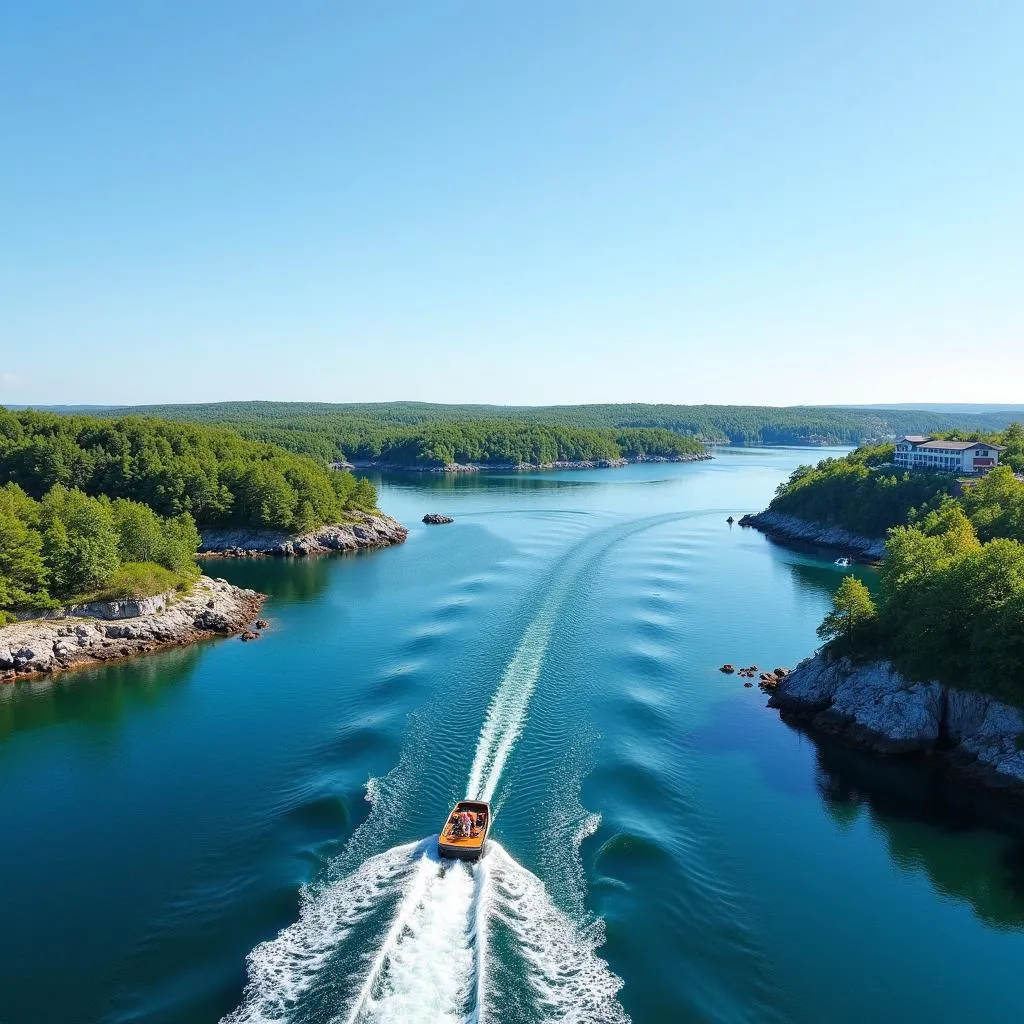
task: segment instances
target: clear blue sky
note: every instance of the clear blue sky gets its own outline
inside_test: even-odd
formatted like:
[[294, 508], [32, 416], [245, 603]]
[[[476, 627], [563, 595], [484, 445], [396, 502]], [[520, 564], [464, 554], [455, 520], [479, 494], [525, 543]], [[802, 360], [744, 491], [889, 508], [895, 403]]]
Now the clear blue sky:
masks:
[[36, 0], [5, 5], [0, 17], [0, 239], [0, 402], [107, 403], [258, 398], [520, 402], [647, 401], [777, 403], [1024, 400], [1024, 4], [1012, 0], [644, 2], [637, 0], [394, 3]]

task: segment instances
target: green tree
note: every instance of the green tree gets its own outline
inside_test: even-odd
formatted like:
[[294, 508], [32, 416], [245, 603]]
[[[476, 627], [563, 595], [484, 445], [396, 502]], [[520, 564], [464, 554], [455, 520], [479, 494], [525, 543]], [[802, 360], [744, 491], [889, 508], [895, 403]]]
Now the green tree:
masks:
[[119, 538], [119, 556], [123, 562], [161, 562], [161, 555], [165, 542], [163, 521], [151, 508], [141, 503], [124, 499], [118, 499], [112, 503], [112, 514]]
[[162, 525], [163, 539], [156, 562], [175, 573], [198, 576], [198, 568], [195, 563], [195, 556], [201, 542], [201, 536], [190, 513], [186, 512], [164, 521]]
[[828, 613], [817, 630], [818, 637], [827, 643], [841, 637], [847, 649], [853, 652], [856, 648], [856, 640], [864, 626], [876, 619], [876, 608], [867, 587], [854, 576], [848, 575], [844, 579], [834, 595], [832, 611]]
[[17, 486], [9, 484], [0, 489], [0, 624], [3, 620], [3, 608], [29, 608], [44, 607], [50, 603], [47, 587], [47, 571], [42, 555], [42, 538], [38, 528], [38, 511], [35, 503]]
[[356, 507], [367, 511], [371, 511], [375, 508], [377, 500], [377, 495], [375, 487], [370, 480], [365, 477], [360, 477], [357, 480], [352, 498], [352, 504]]
[[109, 581], [120, 564], [119, 537], [109, 500], [92, 498], [78, 489], [69, 490], [57, 484], [44, 497], [41, 510], [42, 522], [47, 528], [44, 534], [44, 548], [51, 577], [57, 588], [53, 596], [63, 598], [75, 597], [96, 590]]

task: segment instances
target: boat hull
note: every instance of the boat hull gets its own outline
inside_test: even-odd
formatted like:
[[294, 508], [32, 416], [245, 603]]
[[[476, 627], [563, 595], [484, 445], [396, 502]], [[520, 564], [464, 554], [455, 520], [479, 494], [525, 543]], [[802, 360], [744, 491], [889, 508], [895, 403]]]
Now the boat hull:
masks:
[[485, 843], [478, 848], [474, 849], [465, 849], [439, 841], [438, 846], [439, 856], [446, 859], [456, 859], [464, 861], [477, 861], [483, 854]]

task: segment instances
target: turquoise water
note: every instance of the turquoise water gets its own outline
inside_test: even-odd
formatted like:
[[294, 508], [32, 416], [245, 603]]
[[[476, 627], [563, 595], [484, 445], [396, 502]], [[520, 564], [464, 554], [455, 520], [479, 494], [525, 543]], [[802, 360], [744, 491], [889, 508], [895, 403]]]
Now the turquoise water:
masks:
[[[780, 722], [760, 692], [716, 671], [721, 662], [792, 665], [815, 647], [814, 630], [841, 575], [829, 556], [789, 551], [724, 520], [760, 507], [807, 451], [725, 451], [712, 463], [537, 475], [387, 478], [381, 505], [414, 527], [405, 546], [359, 558], [214, 563], [215, 572], [267, 592], [272, 629], [257, 643], [218, 641], [67, 679], [0, 689], [0, 1022], [378, 1021], [817, 1022], [1015, 1020], [1024, 1012], [1024, 827], [1020, 815], [948, 785], [934, 772], [820, 744]], [[437, 863], [429, 843], [451, 804], [468, 792], [490, 796], [497, 810], [491, 853], [474, 869]], [[451, 512], [454, 526], [419, 526], [425, 511]]]

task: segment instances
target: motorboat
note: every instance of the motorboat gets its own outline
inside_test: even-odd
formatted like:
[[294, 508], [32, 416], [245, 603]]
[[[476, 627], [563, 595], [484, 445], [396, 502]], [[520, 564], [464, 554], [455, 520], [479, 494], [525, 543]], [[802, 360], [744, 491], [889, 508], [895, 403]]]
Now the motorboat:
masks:
[[483, 854], [491, 822], [491, 812], [489, 804], [483, 801], [464, 800], [457, 803], [448, 817], [439, 835], [438, 850], [440, 857], [474, 861]]
[[848, 557], [844, 556], [835, 560], [835, 565], [846, 568], [853, 566], [853, 561]]

